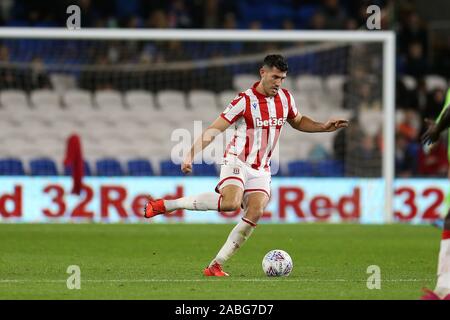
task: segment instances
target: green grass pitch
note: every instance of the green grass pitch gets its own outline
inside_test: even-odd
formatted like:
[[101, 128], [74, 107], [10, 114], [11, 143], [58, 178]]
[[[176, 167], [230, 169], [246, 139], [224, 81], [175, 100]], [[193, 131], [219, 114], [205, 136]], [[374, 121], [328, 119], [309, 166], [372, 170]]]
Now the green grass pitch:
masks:
[[[419, 299], [422, 287], [434, 288], [441, 231], [429, 226], [388, 225], [376, 226], [349, 224], [290, 224], [282, 225], [260, 224], [240, 251], [225, 264], [225, 269], [231, 276], [227, 278], [205, 278], [201, 272], [222, 245], [234, 225], [142, 224], [41, 224], [0, 224], [0, 299], [265, 299]], [[270, 249], [283, 249], [290, 254], [294, 262], [293, 272], [288, 278], [268, 278], [262, 273], [261, 260]], [[81, 290], [69, 290], [65, 283], [69, 276], [66, 272], [69, 265], [78, 265], [81, 270]], [[367, 289], [368, 274], [366, 269], [371, 265], [378, 265], [381, 270], [381, 289]]]

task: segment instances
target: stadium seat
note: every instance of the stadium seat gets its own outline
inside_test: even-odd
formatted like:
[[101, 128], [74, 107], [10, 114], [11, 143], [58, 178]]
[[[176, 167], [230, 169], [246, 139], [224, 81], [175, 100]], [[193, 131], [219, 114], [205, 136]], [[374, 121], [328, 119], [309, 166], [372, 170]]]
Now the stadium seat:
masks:
[[370, 136], [375, 136], [379, 133], [382, 128], [383, 116], [382, 111], [376, 110], [361, 110], [358, 115], [358, 122], [363, 132]]
[[198, 176], [217, 176], [217, 169], [215, 165], [214, 164], [210, 164], [202, 163], [200, 164], [193, 164], [193, 175]]
[[76, 88], [77, 84], [77, 78], [73, 75], [61, 73], [52, 73], [50, 76], [50, 80], [52, 87], [58, 94], [62, 94], [68, 90], [70, 90]]
[[323, 177], [343, 177], [344, 175], [344, 165], [342, 161], [334, 160], [326, 160], [316, 163], [316, 169], [318, 176]]
[[128, 170], [128, 175], [133, 176], [153, 176], [154, 174], [153, 169], [150, 162], [148, 160], [144, 159], [136, 159], [132, 160], [129, 160], [127, 164]]
[[325, 88], [331, 92], [332, 93], [344, 94], [344, 85], [346, 81], [346, 76], [344, 75], [329, 75], [325, 80]]
[[31, 92], [30, 97], [31, 102], [36, 109], [40, 111], [47, 111], [52, 112], [60, 109], [60, 97], [55, 91], [46, 89], [39, 89]]
[[25, 175], [25, 171], [21, 160], [16, 158], [8, 158], [6, 159], [0, 159], [0, 175], [19, 175], [17, 176]]
[[228, 90], [220, 93], [219, 93], [217, 98], [218, 100], [218, 108], [221, 110], [225, 109], [230, 103], [234, 98], [236, 98], [238, 93], [236, 91]]
[[309, 75], [300, 75], [295, 81], [295, 86], [297, 91], [312, 94], [322, 93], [323, 91], [323, 87], [322, 80], [319, 76]]
[[188, 103], [192, 110], [196, 110], [201, 112], [201, 111], [213, 109], [215, 112], [217, 108], [217, 104], [214, 93], [210, 91], [204, 90], [193, 90], [189, 92], [188, 97]]
[[48, 158], [40, 158], [36, 159], [32, 159], [30, 162], [31, 175], [34, 176], [57, 176], [58, 174], [57, 167], [54, 161]]
[[94, 100], [99, 109], [105, 111], [109, 112], [112, 110], [118, 110], [120, 111], [124, 109], [123, 103], [122, 101], [122, 97], [119, 91], [109, 89], [107, 90], [99, 90], [94, 93]]
[[165, 90], [157, 92], [156, 97], [157, 103], [160, 109], [167, 111], [178, 112], [182, 112], [186, 110], [186, 103], [184, 94], [182, 91], [172, 90]]
[[288, 163], [288, 172], [290, 176], [291, 176], [300, 177], [298, 176], [306, 177], [310, 177], [314, 176], [315, 172], [314, 171], [314, 166], [311, 162], [307, 161], [300, 160], [298, 161], [293, 161]]
[[105, 176], [109, 177], [114, 176], [123, 176], [124, 174], [123, 170], [119, 161], [113, 158], [105, 158], [103, 159], [97, 160], [96, 165], [96, 172], [97, 176]]
[[[92, 174], [92, 172], [88, 161], [83, 161], [84, 165], [83, 167], [84, 169], [84, 176], [91, 176]], [[70, 167], [65, 166], [64, 169], [64, 175], [69, 176], [72, 174], [72, 168]]]
[[291, 93], [295, 88], [294, 83], [292, 79], [293, 78], [285, 78], [282, 83], [281, 87], [290, 91]]
[[259, 81], [259, 79], [256, 75], [250, 74], [239, 74], [234, 76], [233, 81], [233, 85], [236, 90], [240, 91], [244, 91], [251, 87], [252, 87], [255, 82]]
[[86, 90], [85, 90], [76, 89], [65, 92], [62, 98], [63, 98], [63, 102], [66, 108], [70, 110], [71, 109], [77, 110], [77, 111], [81, 109], [86, 110], [86, 109], [91, 110], [93, 105], [92, 100], [92, 96], [90, 92]]
[[160, 172], [161, 176], [182, 176], [183, 174], [181, 170], [180, 169], [180, 164], [176, 164], [174, 163], [170, 160], [165, 160], [160, 162]]
[[3, 109], [7, 109], [16, 111], [17, 110], [25, 110], [29, 109], [29, 105], [27, 96], [25, 92], [21, 90], [4, 90], [0, 92], [0, 105], [1, 105]]
[[141, 110], [153, 110], [155, 107], [153, 94], [151, 92], [143, 90], [131, 90], [126, 92], [124, 97], [126, 105], [132, 110], [134, 111]]

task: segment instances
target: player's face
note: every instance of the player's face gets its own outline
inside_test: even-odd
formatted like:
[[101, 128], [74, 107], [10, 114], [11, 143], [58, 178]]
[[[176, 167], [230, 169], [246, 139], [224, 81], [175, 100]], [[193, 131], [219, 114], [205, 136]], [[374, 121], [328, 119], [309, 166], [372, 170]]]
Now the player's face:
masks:
[[266, 96], [275, 96], [280, 88], [284, 79], [286, 78], [287, 72], [280, 71], [280, 70], [275, 67], [270, 68], [264, 67], [262, 67], [260, 72], [261, 76], [261, 83], [265, 92]]

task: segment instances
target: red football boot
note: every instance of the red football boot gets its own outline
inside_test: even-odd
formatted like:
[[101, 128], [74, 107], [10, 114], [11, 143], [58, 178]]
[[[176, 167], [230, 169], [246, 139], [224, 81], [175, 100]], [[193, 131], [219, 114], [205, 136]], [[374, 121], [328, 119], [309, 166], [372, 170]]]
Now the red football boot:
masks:
[[223, 271], [221, 266], [219, 263], [215, 262], [214, 264], [204, 269], [203, 274], [206, 276], [215, 276], [220, 277], [225, 276], [229, 276], [229, 274]]
[[147, 218], [151, 218], [157, 215], [166, 213], [167, 212], [164, 204], [164, 200], [162, 199], [158, 199], [156, 200], [149, 200], [146, 204], [144, 208], [144, 217]]
[[429, 289], [425, 288], [423, 288], [423, 290], [425, 293], [421, 298], [421, 300], [446, 300], [450, 295], [448, 295], [443, 299], [440, 298], [436, 293]]

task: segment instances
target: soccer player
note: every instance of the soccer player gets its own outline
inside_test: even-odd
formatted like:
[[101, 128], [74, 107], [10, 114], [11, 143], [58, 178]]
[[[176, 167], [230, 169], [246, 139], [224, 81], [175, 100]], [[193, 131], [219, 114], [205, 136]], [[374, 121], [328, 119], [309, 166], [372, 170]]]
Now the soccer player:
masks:
[[[425, 293], [422, 297], [423, 300], [450, 300], [450, 209], [444, 219], [442, 236], [438, 261], [437, 282], [434, 292], [428, 289], [424, 289]], [[450, 95], [447, 95], [447, 99], [444, 108], [436, 122], [426, 119], [428, 128], [421, 138], [425, 148], [431, 147], [433, 143], [437, 142], [442, 132], [446, 129], [450, 127], [450, 99], [448, 99]]]
[[253, 232], [269, 200], [271, 191], [270, 186], [271, 181], [270, 160], [282, 128], [286, 121], [295, 129], [305, 132], [331, 132], [348, 126], [348, 121], [341, 119], [331, 119], [324, 123], [317, 122], [298, 112], [293, 96], [281, 86], [287, 74], [288, 66], [284, 58], [280, 55], [267, 55], [259, 72], [262, 79], [244, 92], [239, 93], [236, 97], [212, 124], [207, 128], [191, 147], [190, 152], [182, 162], [181, 169], [183, 173], [190, 173], [192, 169], [192, 164], [195, 154], [206, 148], [213, 139], [231, 125], [234, 125], [234, 136], [227, 146], [221, 165], [220, 180], [215, 189], [216, 193], [212, 192], [170, 200], [157, 199], [147, 202], [144, 213], [146, 218], [150, 218], [156, 215], [166, 213], [177, 209], [231, 211], [237, 210], [241, 205], [244, 210], [244, 215], [240, 221], [232, 230], [223, 246], [209, 265], [203, 272], [205, 276], [229, 276], [222, 268], [223, 264], [240, 248]]

